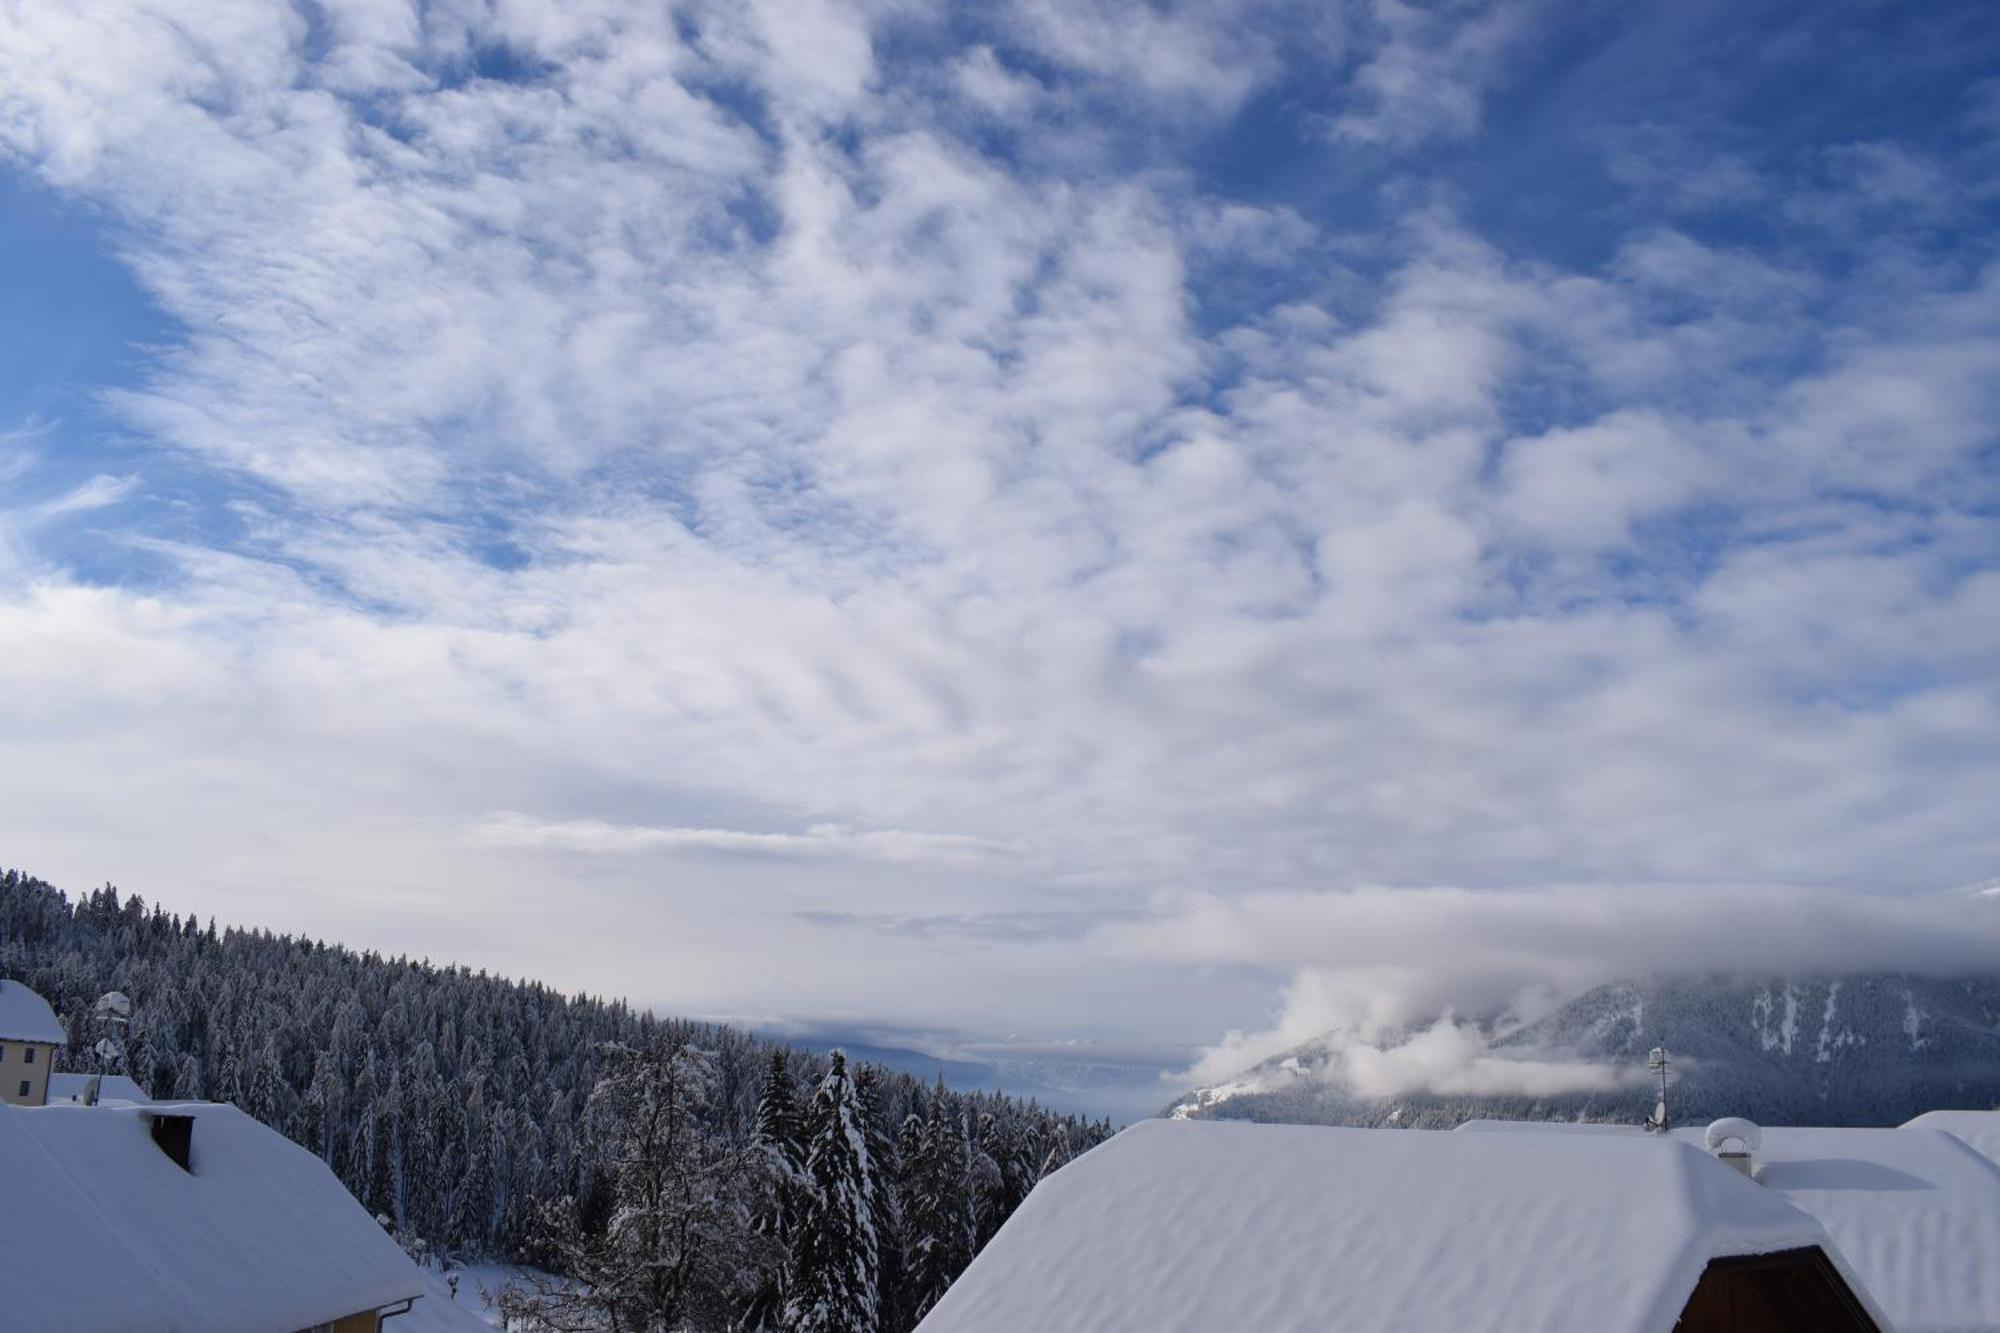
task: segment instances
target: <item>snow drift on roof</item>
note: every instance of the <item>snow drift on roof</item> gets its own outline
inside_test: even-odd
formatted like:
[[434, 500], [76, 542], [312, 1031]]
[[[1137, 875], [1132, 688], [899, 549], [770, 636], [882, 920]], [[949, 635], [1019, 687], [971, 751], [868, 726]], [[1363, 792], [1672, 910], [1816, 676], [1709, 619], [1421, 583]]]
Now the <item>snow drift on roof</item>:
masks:
[[1908, 1122], [1905, 1127], [1938, 1130], [1958, 1138], [1990, 1161], [2000, 1165], [2000, 1111], [1946, 1110], [1923, 1113]]
[[1957, 1139], [1930, 1129], [1850, 1128], [1766, 1128], [1756, 1157], [1758, 1181], [1819, 1220], [1900, 1333], [1961, 1333], [1965, 1330], [2000, 1329], [2000, 1171]]
[[9, 1206], [0, 1210], [0, 1268], [10, 1276], [4, 1308], [9, 1330], [56, 1333], [258, 1333], [301, 1328], [424, 1293], [418, 1270], [318, 1159], [229, 1105], [184, 1102], [170, 1112], [194, 1116], [190, 1173], [177, 1166], [151, 1139], [149, 1110], [128, 1106], [0, 1108], [0, 1178], [6, 1181]]
[[[149, 1105], [153, 1101], [134, 1080], [125, 1075], [109, 1074], [104, 1076], [99, 1091], [99, 1102], [106, 1104], [116, 1102], [138, 1105]], [[93, 1075], [86, 1073], [59, 1073], [50, 1075], [47, 1098], [49, 1104], [80, 1104], [86, 1089]]]
[[0, 979], [0, 1041], [10, 1040], [61, 1045], [67, 1044], [67, 1037], [52, 1008], [38, 993], [16, 981]]
[[1570, 1328], [1606, 1333], [1669, 1333], [1710, 1258], [1819, 1246], [1840, 1266], [1819, 1223], [1700, 1151], [1669, 1141], [1618, 1136], [1503, 1136], [1156, 1119], [1131, 1127], [1042, 1182], [921, 1325], [922, 1333], [1211, 1333], [1215, 1330], [1471, 1333]]
[[[1754, 1157], [1757, 1183], [1819, 1220], [1843, 1258], [1900, 1333], [1952, 1333], [2000, 1328], [2000, 1170], [1955, 1138], [1937, 1131], [1927, 1115], [1901, 1129], [1762, 1127], [1762, 1142]], [[1579, 1131], [1614, 1132], [1644, 1140], [1638, 1127], [1546, 1122], [1479, 1121], [1461, 1127], [1474, 1133], [1575, 1134]], [[1675, 1139], [1699, 1146], [1704, 1129], [1691, 1127], [1672, 1131]]]

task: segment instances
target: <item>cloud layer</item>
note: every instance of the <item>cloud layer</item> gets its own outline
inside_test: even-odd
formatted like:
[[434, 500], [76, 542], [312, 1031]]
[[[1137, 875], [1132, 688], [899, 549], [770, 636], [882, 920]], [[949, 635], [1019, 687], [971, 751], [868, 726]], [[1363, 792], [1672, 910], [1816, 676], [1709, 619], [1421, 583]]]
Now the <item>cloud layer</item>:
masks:
[[[33, 188], [83, 206], [179, 335], [99, 396], [116, 429], [0, 436], [0, 726], [0, 856], [80, 886], [110, 876], [208, 912], [470, 958], [706, 1013], [929, 1015], [972, 1028], [1200, 1041], [1260, 1025], [1290, 975], [1284, 1032], [1327, 1016], [1313, 989], [1439, 1000], [1412, 976], [1458, 957], [1495, 986], [1576, 979], [1585, 955], [1635, 965], [1710, 922], [1707, 884], [1780, 884], [1770, 910], [1811, 928], [1799, 894], [1841, 890], [1839, 920], [1902, 910], [1877, 895], [1980, 878], [2000, 863], [2000, 546], [1994, 526], [2000, 287], [1989, 220], [1996, 126], [1942, 10], [1882, 39], [1911, 58], [1884, 75], [1945, 98], [1934, 134], [1839, 116], [1803, 83], [1781, 140], [1726, 96], [1687, 122], [1616, 102], [1642, 47], [1671, 70], [1715, 13], [1571, 50], [1536, 6], [1008, 4], [978, 18], [928, 4], [122, 4], [0, 6], [0, 153]], [[857, 921], [998, 920], [1066, 922], [1048, 933], [862, 929]], [[1782, 83], [1781, 54], [1735, 52], [1730, 78]], [[1574, 186], [1545, 181], [1529, 160], [1579, 162]]]

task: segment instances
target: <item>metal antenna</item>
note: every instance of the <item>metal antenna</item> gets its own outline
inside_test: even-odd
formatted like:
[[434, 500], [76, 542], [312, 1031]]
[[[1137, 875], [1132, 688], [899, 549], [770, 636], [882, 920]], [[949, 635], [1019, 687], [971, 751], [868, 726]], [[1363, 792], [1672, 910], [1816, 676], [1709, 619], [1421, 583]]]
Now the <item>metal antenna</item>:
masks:
[[1648, 1053], [1647, 1070], [1658, 1075], [1660, 1086], [1659, 1099], [1652, 1117], [1646, 1121], [1645, 1127], [1650, 1133], [1665, 1134], [1671, 1126], [1667, 1105], [1667, 1090], [1669, 1070], [1669, 1057], [1664, 1047], [1655, 1047]]
[[83, 1104], [91, 1107], [98, 1104], [103, 1077], [124, 1057], [123, 1034], [131, 1020], [132, 1000], [121, 992], [114, 991], [105, 994], [93, 1005], [92, 1018], [102, 1025], [106, 1033], [96, 1042], [94, 1049], [100, 1065], [85, 1089]]

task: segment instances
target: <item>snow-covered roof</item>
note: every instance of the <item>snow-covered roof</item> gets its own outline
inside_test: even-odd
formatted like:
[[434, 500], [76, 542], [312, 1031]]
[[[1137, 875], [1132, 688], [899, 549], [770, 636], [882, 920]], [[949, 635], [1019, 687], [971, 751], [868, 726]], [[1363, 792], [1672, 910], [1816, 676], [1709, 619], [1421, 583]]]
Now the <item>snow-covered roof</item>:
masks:
[[17, 981], [0, 979], [0, 1042], [9, 1040], [62, 1045], [67, 1044], [67, 1037], [51, 1006], [36, 992]]
[[1900, 1333], [1961, 1333], [1965, 1330], [2000, 1330], [2000, 1171], [1957, 1139], [1930, 1129], [1765, 1127], [1755, 1159], [1757, 1181], [1819, 1220]]
[[1556, 1130], [1571, 1133], [1620, 1135], [1624, 1136], [1643, 1135], [1645, 1131], [1641, 1127], [1627, 1123], [1576, 1121], [1515, 1121], [1492, 1119], [1469, 1119], [1456, 1126], [1459, 1131], [1493, 1133], [1535, 1133]]
[[159, 1110], [194, 1116], [189, 1171], [183, 1171], [153, 1140], [148, 1109], [128, 1106], [0, 1107], [0, 1170], [11, 1206], [0, 1210], [0, 1268], [23, 1279], [6, 1283], [7, 1328], [27, 1333], [260, 1333], [305, 1327], [423, 1294], [420, 1272], [318, 1159], [230, 1105], [183, 1103]]
[[[119, 1102], [141, 1105], [151, 1104], [152, 1100], [134, 1080], [125, 1075], [109, 1074], [104, 1076], [99, 1091], [99, 1104]], [[59, 1073], [50, 1075], [47, 1098], [49, 1104], [79, 1104], [93, 1075], [86, 1073]]]
[[1669, 1333], [1710, 1259], [1817, 1246], [1846, 1274], [1820, 1223], [1706, 1154], [1678, 1142], [1620, 1136], [1488, 1135], [1154, 1119], [1129, 1128], [1040, 1183], [922, 1324], [922, 1333], [1210, 1333], [1214, 1331], [1472, 1333], [1565, 1328], [1607, 1333]]
[[2000, 1164], [2000, 1111], [1944, 1110], [1924, 1113], [1907, 1122], [1905, 1127], [1938, 1130], [1951, 1134], [1991, 1161]]
[[[2000, 1330], [2000, 1168], [1922, 1117], [1904, 1129], [1764, 1127], [1754, 1157], [1756, 1182], [1822, 1223], [1852, 1270], [1901, 1333], [1963, 1333], [1967, 1330]], [[1469, 1131], [1573, 1136], [1582, 1130], [1593, 1143], [1606, 1131], [1644, 1141], [1644, 1131], [1632, 1126], [1582, 1125], [1571, 1122], [1481, 1122], [1462, 1126]], [[1673, 1130], [1673, 1138], [1699, 1147], [1705, 1130], [1693, 1127]]]

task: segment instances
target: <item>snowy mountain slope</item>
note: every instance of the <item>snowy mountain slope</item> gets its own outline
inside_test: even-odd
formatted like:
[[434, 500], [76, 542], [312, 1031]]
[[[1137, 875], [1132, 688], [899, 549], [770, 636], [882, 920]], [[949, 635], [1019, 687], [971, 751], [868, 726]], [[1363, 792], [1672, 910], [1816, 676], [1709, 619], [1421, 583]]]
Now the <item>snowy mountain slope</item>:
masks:
[[[1310, 1042], [1220, 1085], [1194, 1090], [1170, 1109], [1175, 1116], [1343, 1124], [1451, 1125], [1472, 1116], [1640, 1120], [1649, 1112], [1658, 1089], [1641, 1076], [1647, 1050], [1664, 1044], [1674, 1060], [1672, 1113], [1685, 1123], [1734, 1113], [1772, 1124], [1894, 1125], [1928, 1109], [2000, 1105], [2000, 976], [1950, 981], [1893, 974], [1814, 979], [1697, 977], [1614, 983], [1590, 991], [1534, 1023], [1502, 1032], [1484, 1022], [1493, 1060], [1559, 1062], [1603, 1072], [1593, 1090], [1547, 1094], [1415, 1091], [1391, 1097], [1358, 1095], [1351, 1074], [1352, 1048], [1334, 1035]], [[1398, 1033], [1385, 1043], [1393, 1048], [1411, 1035]]]

